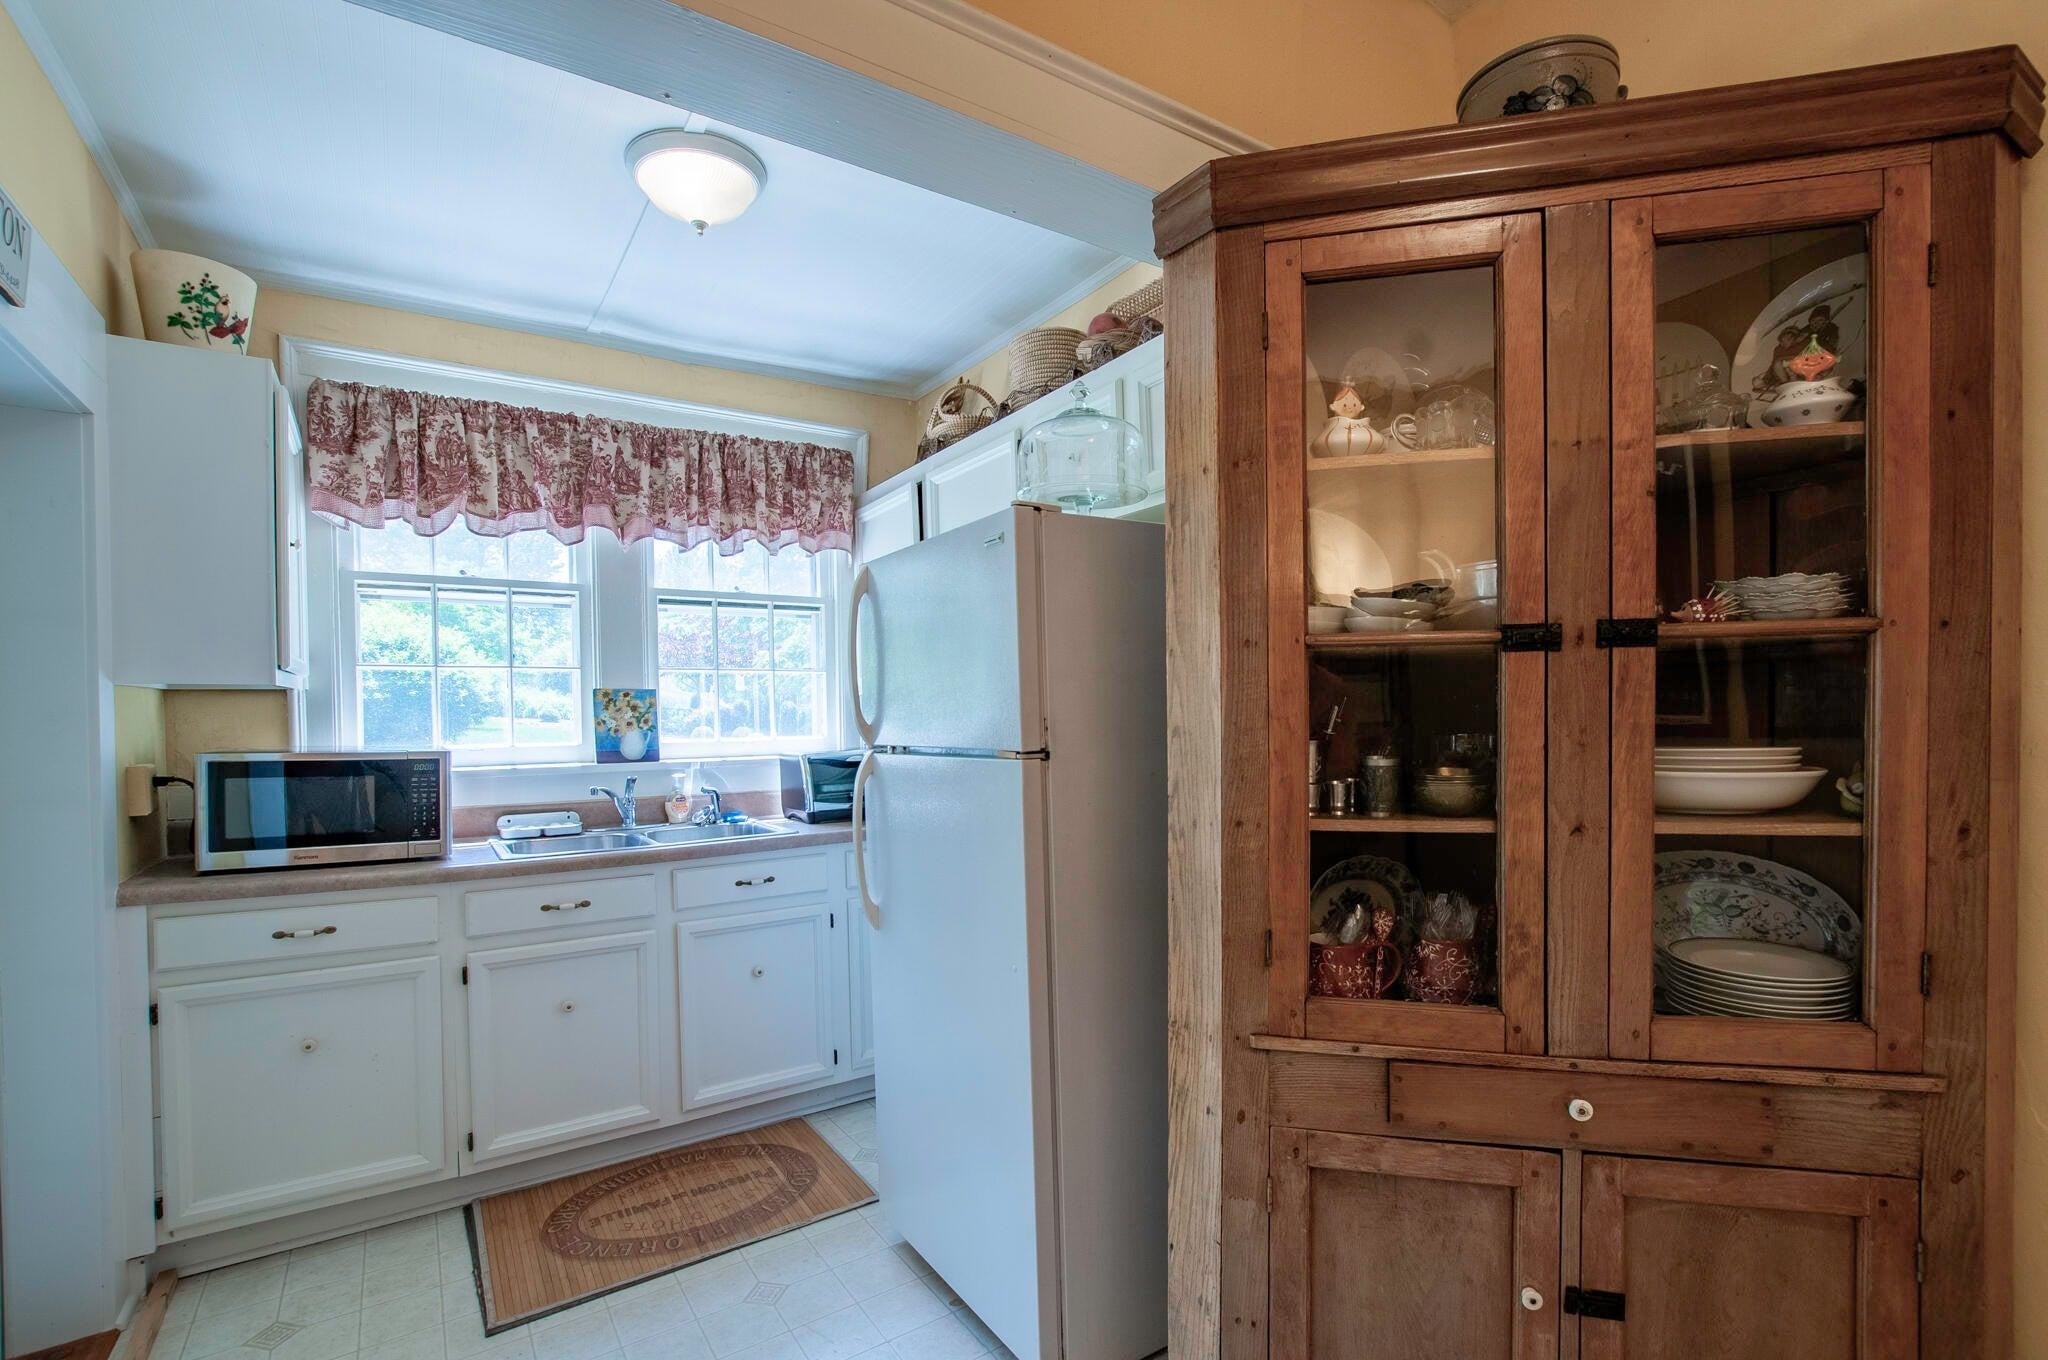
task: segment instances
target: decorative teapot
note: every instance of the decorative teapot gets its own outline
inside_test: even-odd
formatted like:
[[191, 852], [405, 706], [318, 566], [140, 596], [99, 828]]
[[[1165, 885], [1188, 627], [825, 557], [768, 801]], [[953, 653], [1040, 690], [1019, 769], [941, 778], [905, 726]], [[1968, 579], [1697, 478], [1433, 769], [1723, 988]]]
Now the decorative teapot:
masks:
[[1310, 443], [1311, 454], [1318, 457], [1340, 457], [1377, 454], [1387, 447], [1387, 437], [1364, 417], [1365, 406], [1354, 387], [1347, 379], [1328, 408], [1334, 414]]

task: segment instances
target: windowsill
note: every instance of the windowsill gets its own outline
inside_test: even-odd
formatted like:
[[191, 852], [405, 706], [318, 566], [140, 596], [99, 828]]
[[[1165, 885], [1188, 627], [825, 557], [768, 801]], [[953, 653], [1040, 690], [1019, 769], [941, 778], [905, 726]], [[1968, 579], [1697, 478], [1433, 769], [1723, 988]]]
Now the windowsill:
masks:
[[670, 777], [693, 765], [699, 769], [707, 783], [725, 793], [780, 790], [780, 752], [675, 757], [639, 762], [598, 763], [584, 760], [547, 764], [454, 766], [452, 776], [451, 802], [456, 806], [511, 805], [589, 798], [589, 787], [637, 775], [641, 780], [640, 797], [666, 792]]

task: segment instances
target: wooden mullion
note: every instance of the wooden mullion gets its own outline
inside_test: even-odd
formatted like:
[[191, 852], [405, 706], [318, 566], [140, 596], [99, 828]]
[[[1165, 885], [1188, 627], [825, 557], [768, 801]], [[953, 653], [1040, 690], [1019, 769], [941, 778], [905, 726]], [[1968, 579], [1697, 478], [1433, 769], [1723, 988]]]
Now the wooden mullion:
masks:
[[1269, 1178], [1270, 1209], [1267, 1239], [1272, 1260], [1269, 1304], [1270, 1360], [1309, 1360], [1311, 1329], [1312, 1234], [1309, 1135], [1299, 1129], [1275, 1128], [1270, 1135]]
[[[1587, 1156], [1582, 1159], [1580, 1177], [1578, 1287], [1624, 1293], [1626, 1286], [1623, 1174], [1629, 1162], [1615, 1157]], [[1579, 1355], [1582, 1360], [1624, 1360], [1624, 1322], [1582, 1317], [1578, 1321]]]
[[1305, 540], [1305, 436], [1302, 398], [1305, 302], [1300, 246], [1292, 242], [1266, 247], [1266, 470], [1267, 690], [1269, 697], [1267, 900], [1272, 937], [1267, 1024], [1271, 1033], [1305, 1034], [1309, 944], [1308, 744], [1310, 725], [1306, 647], [1307, 574]]
[[1653, 200], [1653, 230], [1659, 241], [1771, 228], [1781, 230], [1839, 221], [1851, 221], [1875, 215], [1887, 200], [1884, 174], [1875, 170], [1659, 196]]

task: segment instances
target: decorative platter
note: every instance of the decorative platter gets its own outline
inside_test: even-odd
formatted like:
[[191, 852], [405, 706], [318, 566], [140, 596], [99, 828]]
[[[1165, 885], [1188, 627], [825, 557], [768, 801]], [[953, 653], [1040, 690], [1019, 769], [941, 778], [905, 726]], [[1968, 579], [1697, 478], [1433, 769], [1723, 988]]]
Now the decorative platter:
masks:
[[1405, 916], [1410, 902], [1420, 893], [1420, 881], [1404, 864], [1380, 856], [1362, 855], [1346, 859], [1334, 865], [1317, 879], [1312, 891], [1310, 919], [1311, 931], [1322, 930], [1328, 916], [1346, 894], [1353, 891], [1362, 894], [1373, 907], [1384, 905], [1394, 910], [1397, 920]]
[[1692, 937], [1762, 940], [1827, 954], [1861, 967], [1863, 926], [1859, 916], [1838, 893], [1805, 873], [1767, 859], [1714, 851], [1673, 851], [1655, 855], [1653, 937], [1658, 951], [1666, 950], [1674, 940]]
[[1839, 363], [1831, 376], [1847, 381], [1868, 376], [1868, 312], [1869, 294], [1866, 256], [1861, 253], [1838, 259], [1809, 272], [1781, 292], [1759, 314], [1732, 357], [1730, 388], [1738, 395], [1753, 395], [1756, 382], [1775, 361], [1778, 335], [1783, 328], [1806, 321], [1816, 307], [1827, 306], [1840, 336]]

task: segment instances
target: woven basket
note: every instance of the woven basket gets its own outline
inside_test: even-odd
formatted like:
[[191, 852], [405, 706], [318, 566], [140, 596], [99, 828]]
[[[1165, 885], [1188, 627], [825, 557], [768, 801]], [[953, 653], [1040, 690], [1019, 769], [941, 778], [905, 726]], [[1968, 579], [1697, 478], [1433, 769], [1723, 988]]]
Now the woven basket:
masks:
[[1139, 318], [1149, 315], [1163, 320], [1164, 296], [1162, 280], [1156, 280], [1110, 305], [1106, 310], [1120, 318], [1129, 326]]
[[1083, 331], [1069, 327], [1041, 327], [1021, 333], [1009, 346], [1010, 381], [1013, 390], [1043, 388], [1065, 381], [1075, 368], [1077, 347], [1085, 337]]
[[[998, 403], [986, 390], [962, 377], [943, 391], [934, 403], [924, 436], [920, 440], [917, 457], [921, 460], [993, 422]], [[975, 397], [980, 399], [980, 410], [973, 409]]]
[[1139, 332], [1129, 328], [1117, 328], [1088, 336], [1077, 346], [1077, 366], [1085, 373], [1134, 348], [1140, 343]]

